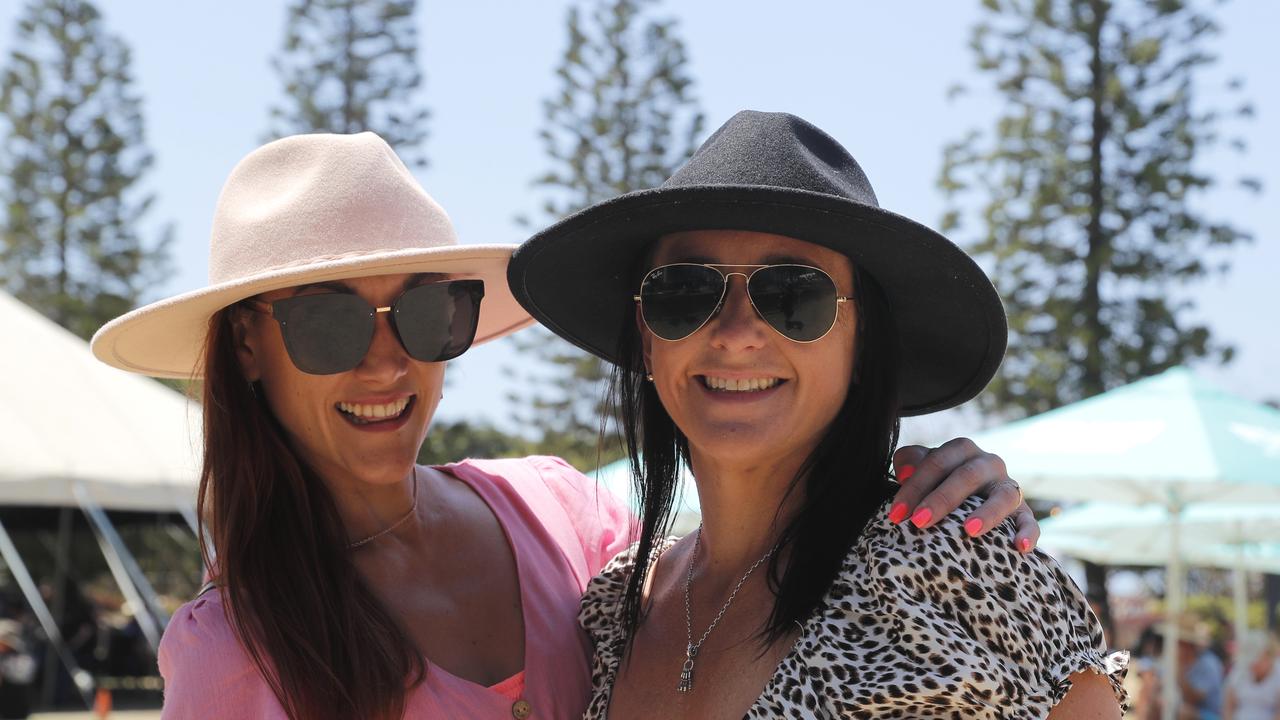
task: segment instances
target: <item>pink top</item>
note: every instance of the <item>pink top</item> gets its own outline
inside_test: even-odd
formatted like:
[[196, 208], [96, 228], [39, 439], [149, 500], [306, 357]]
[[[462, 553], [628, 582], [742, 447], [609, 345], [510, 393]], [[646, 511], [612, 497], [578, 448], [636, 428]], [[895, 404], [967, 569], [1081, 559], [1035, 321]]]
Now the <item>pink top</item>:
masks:
[[[491, 508], [504, 530], [516, 559], [524, 618], [525, 640], [525, 671], [489, 689], [457, 677], [429, 663], [426, 678], [407, 698], [406, 718], [513, 718], [513, 702], [527, 702], [533, 718], [580, 718], [589, 697], [592, 648], [577, 622], [578, 603], [588, 581], [616, 554], [627, 546], [630, 514], [614, 497], [558, 458], [532, 457], [512, 460], [468, 460], [441, 468], [467, 483]], [[237, 639], [224, 614], [220, 593], [211, 591], [178, 609], [165, 631], [159, 651], [159, 667], [166, 686], [162, 719], [211, 718], [254, 718], [285, 720], [287, 715]]]

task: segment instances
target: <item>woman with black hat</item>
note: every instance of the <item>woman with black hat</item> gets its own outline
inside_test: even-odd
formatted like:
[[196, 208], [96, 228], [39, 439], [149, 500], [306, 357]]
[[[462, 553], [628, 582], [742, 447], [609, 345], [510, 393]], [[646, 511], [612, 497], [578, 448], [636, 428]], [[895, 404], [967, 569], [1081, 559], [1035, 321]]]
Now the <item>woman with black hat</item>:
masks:
[[[585, 584], [626, 544], [630, 513], [557, 458], [468, 460], [439, 467], [418, 466], [415, 459], [443, 393], [445, 364], [473, 344], [494, 339], [532, 323], [508, 290], [505, 277], [512, 246], [459, 245], [448, 217], [383, 140], [368, 132], [354, 135], [311, 134], [284, 138], [253, 151], [235, 167], [220, 196], [211, 233], [209, 286], [154, 303], [108, 323], [92, 340], [96, 357], [124, 370], [158, 376], [202, 379], [204, 449], [198, 509], [210, 541], [202, 544], [213, 582], [172, 616], [157, 658], [166, 684], [164, 718], [330, 719], [491, 717], [578, 718], [589, 696], [591, 646], [575, 621]], [[919, 496], [965, 454], [947, 463], [936, 453], [906, 490]], [[990, 463], [968, 466], [950, 487], [973, 488], [982, 482], [971, 470], [1004, 471]], [[1013, 507], [1006, 494], [989, 512], [996, 518]]]
[[[1107, 654], [1099, 624], [1074, 584], [1048, 556], [1013, 552], [1008, 524], [978, 539], [984, 520], [956, 513], [934, 519], [936, 530], [924, 533], [893, 511], [890, 466], [900, 418], [957, 406], [982, 391], [1003, 356], [1008, 328], [997, 293], [975, 263], [940, 234], [880, 208], [865, 175], [847, 151], [822, 131], [795, 116], [743, 111], [710, 137], [687, 164], [662, 186], [600, 203], [540, 233], [516, 251], [509, 270], [511, 289], [533, 316], [570, 341], [616, 364], [615, 385], [643, 507], [640, 540], [589, 585], [578, 619], [595, 640], [593, 695], [587, 718], [944, 717], [1119, 717], [1124, 658]], [[682, 540], [664, 539], [678, 465], [689, 463], [699, 492], [703, 526]]]

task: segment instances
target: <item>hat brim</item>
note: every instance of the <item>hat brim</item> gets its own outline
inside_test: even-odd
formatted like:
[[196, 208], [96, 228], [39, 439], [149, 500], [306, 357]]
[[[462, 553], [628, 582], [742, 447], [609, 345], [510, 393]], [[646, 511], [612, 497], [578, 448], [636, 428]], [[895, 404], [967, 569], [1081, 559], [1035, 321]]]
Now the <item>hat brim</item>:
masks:
[[280, 268], [174, 296], [137, 309], [105, 324], [91, 339], [91, 350], [100, 361], [124, 370], [156, 377], [185, 379], [203, 376], [203, 351], [210, 318], [221, 309], [258, 294], [302, 284], [389, 274], [434, 272], [484, 280], [485, 287], [474, 345], [489, 342], [532, 324], [533, 320], [510, 294], [505, 275], [514, 245], [454, 245], [317, 259], [313, 262]]
[[516, 298], [542, 324], [584, 350], [615, 363], [623, 326], [633, 321], [632, 299], [643, 271], [636, 266], [645, 247], [665, 233], [703, 229], [749, 230], [790, 236], [840, 251], [879, 282], [892, 309], [900, 340], [901, 414], [918, 415], [957, 406], [978, 394], [991, 379], [1005, 352], [1008, 325], [998, 294], [985, 274], [967, 254], [934, 230], [886, 210], [824, 194], [784, 188], [718, 185], [652, 189], [627, 194], [582, 210], [535, 235], [515, 251], [509, 270], [509, 283]]

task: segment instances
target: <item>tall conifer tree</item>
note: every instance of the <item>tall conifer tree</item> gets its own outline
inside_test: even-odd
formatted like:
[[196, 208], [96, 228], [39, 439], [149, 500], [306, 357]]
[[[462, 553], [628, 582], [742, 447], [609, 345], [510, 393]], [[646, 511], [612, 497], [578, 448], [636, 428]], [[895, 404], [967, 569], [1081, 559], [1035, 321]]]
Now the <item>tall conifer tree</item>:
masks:
[[[990, 389], [982, 397], [987, 407], [1012, 415], [1043, 412], [1192, 360], [1228, 361], [1232, 349], [1213, 340], [1208, 327], [1187, 316], [1194, 304], [1185, 287], [1226, 265], [1226, 248], [1249, 238], [1245, 232], [1208, 214], [1194, 200], [1217, 182], [1198, 167], [1197, 159], [1216, 143], [1233, 117], [1253, 113], [1243, 101], [1225, 112], [1202, 103], [1199, 76], [1215, 59], [1208, 47], [1218, 28], [1199, 2], [1159, 0], [984, 0], [985, 18], [975, 29], [971, 43], [979, 69], [992, 77], [1005, 106], [991, 134], [973, 133], [947, 148], [939, 185], [954, 203], [979, 202], [979, 220], [970, 231], [954, 232], [990, 268], [1008, 308], [1011, 328], [1009, 353]], [[943, 222], [944, 229], [956, 231], [962, 215], [956, 204]]]
[[[1250, 236], [1226, 221], [1210, 218], [1193, 201], [1216, 182], [1197, 167], [1196, 159], [1218, 141], [1227, 121], [1253, 113], [1244, 101], [1225, 112], [1197, 102], [1201, 72], [1215, 60], [1208, 47], [1218, 28], [1199, 2], [1188, 0], [983, 0], [985, 19], [974, 28], [971, 45], [980, 71], [990, 74], [1005, 107], [990, 136], [975, 131], [946, 148], [939, 184], [954, 204], [942, 224], [990, 269], [1009, 313], [1010, 349], [995, 380], [980, 399], [988, 409], [1010, 416], [1039, 413], [1196, 359], [1230, 360], [1232, 348], [1213, 341], [1209, 328], [1187, 317], [1194, 304], [1184, 287], [1226, 267], [1226, 249]], [[1109, 624], [1105, 568], [1086, 563], [1087, 588]], [[959, 202], [980, 203], [976, 232], [963, 232]], [[1243, 186], [1257, 190], [1256, 181], [1242, 177]]]
[[[533, 182], [545, 195], [540, 222], [551, 222], [592, 204], [623, 193], [658, 186], [694, 152], [703, 130], [703, 117], [693, 92], [686, 49], [674, 19], [658, 16], [658, 0], [598, 0], [571, 6], [567, 16], [568, 44], [555, 73], [560, 83], [556, 93], [544, 101], [544, 123], [540, 134], [551, 168]], [[609, 412], [603, 397], [609, 369], [600, 361], [540, 329], [523, 333], [515, 339], [522, 352], [541, 361], [524, 366], [522, 387], [552, 387], [551, 394], [515, 395], [518, 424], [537, 433], [540, 448], [588, 468], [620, 456], [621, 448], [616, 432], [606, 423]]]
[[296, 0], [289, 6], [284, 46], [272, 64], [284, 84], [286, 102], [271, 109], [272, 137], [309, 132], [353, 133], [370, 130], [384, 138], [409, 165], [423, 167], [428, 163], [422, 146], [427, 137], [426, 123], [430, 113], [419, 100], [423, 79], [417, 60], [418, 38], [415, 23], [416, 0]]
[[97, 8], [87, 0], [35, 0], [27, 4], [17, 23], [16, 42], [0, 76], [0, 129], [5, 132], [0, 160], [0, 277], [9, 291], [81, 337], [89, 337], [103, 322], [136, 306], [144, 290], [165, 277], [169, 227], [153, 242], [145, 242], [138, 225], [155, 198], [139, 189], [139, 183], [154, 160], [145, 143], [141, 101], [132, 83], [130, 50], [121, 39], [109, 33]]

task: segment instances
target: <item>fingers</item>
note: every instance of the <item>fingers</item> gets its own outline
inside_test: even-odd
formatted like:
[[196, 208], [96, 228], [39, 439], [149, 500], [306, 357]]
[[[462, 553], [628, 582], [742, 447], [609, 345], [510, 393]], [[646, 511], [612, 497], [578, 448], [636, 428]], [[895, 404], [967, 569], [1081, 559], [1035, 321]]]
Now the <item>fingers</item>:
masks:
[[933, 450], [918, 446], [904, 446], [893, 455], [896, 477], [902, 485], [891, 504], [889, 519], [896, 524], [908, 520], [918, 528], [927, 528], [958, 507], [969, 497], [976, 494], [984, 498], [982, 505], [965, 519], [965, 532], [971, 536], [982, 535], [1009, 517], [1015, 518], [1016, 531], [1014, 541], [1016, 549], [1024, 554], [1034, 549], [1039, 537], [1039, 527], [1016, 482], [1009, 478], [1005, 464], [999, 456], [985, 452], [967, 438], [957, 438]]
[[966, 518], [964, 527], [969, 536], [977, 536], [993, 528], [1009, 516], [1013, 515], [1023, 500], [1020, 490], [1015, 482], [1005, 476], [999, 480], [988, 484], [984, 487], [985, 496], [981, 505]]
[[1037, 546], [1040, 533], [1040, 527], [1034, 516], [1033, 512], [1025, 501], [1019, 505], [1014, 514], [1016, 524], [1015, 547], [1023, 554], [1029, 553]]
[[908, 516], [917, 527], [927, 527], [956, 508], [969, 496], [979, 491], [990, 482], [1005, 477], [1003, 462], [996, 456], [985, 453], [967, 438], [952, 440], [933, 450], [912, 446], [902, 448], [894, 457], [900, 482], [904, 474], [909, 478], [898, 492], [891, 506], [891, 519], [898, 523]]

